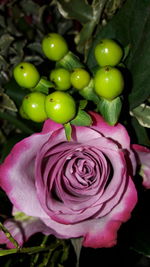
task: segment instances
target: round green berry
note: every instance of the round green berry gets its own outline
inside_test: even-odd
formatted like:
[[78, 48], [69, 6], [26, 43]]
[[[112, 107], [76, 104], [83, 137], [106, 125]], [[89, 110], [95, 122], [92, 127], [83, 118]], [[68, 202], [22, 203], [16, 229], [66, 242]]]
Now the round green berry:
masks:
[[70, 76], [70, 72], [66, 69], [62, 68], [57, 68], [59, 69], [55, 69], [51, 71], [50, 76], [50, 80], [56, 85], [56, 89], [64, 91], [69, 89], [71, 86]]
[[76, 114], [76, 105], [74, 100], [72, 96], [65, 92], [60, 91], [56, 91], [46, 96], [45, 107], [47, 115], [49, 118], [58, 123], [64, 124], [68, 122], [74, 118]]
[[28, 115], [24, 112], [22, 105], [21, 105], [19, 109], [19, 113], [22, 118], [25, 119], [29, 119]]
[[46, 95], [42, 93], [38, 92], [33, 92], [25, 96], [23, 100], [22, 105], [23, 110], [28, 117], [33, 121], [38, 122], [42, 122], [46, 120], [47, 119], [47, 115], [45, 111], [45, 103]]
[[18, 84], [19, 86], [30, 89], [36, 86], [40, 79], [40, 77], [39, 73], [36, 68], [32, 63], [26, 62], [21, 62], [14, 68], [13, 72], [14, 78]]
[[71, 74], [71, 83], [73, 86], [75, 88], [79, 90], [83, 89], [85, 87], [89, 84], [90, 80], [90, 74], [84, 69], [80, 68], [76, 68]]
[[105, 66], [97, 71], [95, 76], [94, 79], [94, 85], [95, 91], [100, 97], [105, 98], [109, 100], [111, 100], [115, 98], [121, 94], [123, 90], [124, 86], [124, 79], [122, 74], [117, 68], [109, 66]]
[[67, 54], [68, 50], [68, 46], [64, 38], [60, 35], [56, 33], [50, 33], [46, 36], [45, 36], [42, 42], [42, 48], [44, 53], [46, 57], [53, 61], [57, 61], [64, 57]]
[[102, 39], [96, 46], [94, 51], [95, 53], [95, 57], [97, 62], [100, 66], [104, 66], [108, 65], [113, 66], [117, 65], [120, 61], [123, 55], [123, 51], [122, 49], [114, 40], [110, 39]]

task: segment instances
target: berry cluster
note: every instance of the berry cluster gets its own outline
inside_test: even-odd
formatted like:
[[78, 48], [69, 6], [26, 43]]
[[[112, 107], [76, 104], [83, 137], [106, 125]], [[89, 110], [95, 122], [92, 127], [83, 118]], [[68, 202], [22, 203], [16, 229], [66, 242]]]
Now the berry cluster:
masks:
[[96, 93], [101, 97], [111, 100], [115, 98], [122, 93], [124, 86], [124, 79], [122, 74], [119, 69], [118, 70], [115, 66], [121, 61], [123, 55], [123, 51], [119, 45], [114, 41], [110, 39], [104, 39], [100, 41], [100, 43], [96, 46], [95, 51], [95, 57], [97, 61], [97, 62], [101, 67], [97, 72], [94, 78], [94, 84]]
[[[42, 122], [49, 118], [58, 123], [64, 124], [76, 121], [80, 112], [80, 101], [75, 99], [76, 91], [87, 100], [93, 100], [93, 96], [100, 100], [101, 99], [105, 99], [111, 101], [120, 95], [124, 87], [124, 80], [122, 74], [119, 69], [115, 67], [121, 60], [123, 56], [123, 50], [116, 42], [110, 39], [103, 39], [95, 46], [95, 58], [99, 66], [98, 69], [93, 77], [85, 68], [85, 67], [75, 55], [69, 51], [66, 41], [62, 36], [56, 33], [51, 33], [44, 37], [41, 45], [44, 55], [50, 60], [56, 62], [56, 67], [50, 71], [49, 78], [41, 77], [36, 67], [32, 64], [28, 62], [20, 62], [14, 69], [14, 77], [19, 86], [30, 90], [29, 94], [25, 96], [20, 107], [20, 115], [24, 118], [37, 122]], [[90, 87], [90, 94], [88, 95], [84, 93], [85, 89], [89, 90]]]

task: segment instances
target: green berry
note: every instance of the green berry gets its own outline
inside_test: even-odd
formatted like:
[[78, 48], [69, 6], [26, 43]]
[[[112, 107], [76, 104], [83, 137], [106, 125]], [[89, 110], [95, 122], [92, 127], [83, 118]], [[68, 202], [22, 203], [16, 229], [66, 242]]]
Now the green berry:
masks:
[[36, 68], [32, 63], [25, 62], [21, 62], [14, 68], [13, 72], [14, 78], [18, 84], [19, 86], [30, 89], [36, 86], [40, 79], [40, 77], [39, 73]]
[[68, 46], [64, 38], [60, 35], [56, 33], [50, 33], [46, 36], [45, 36], [42, 42], [42, 48], [44, 53], [46, 57], [53, 61], [57, 61], [63, 58], [68, 52]]
[[56, 89], [64, 91], [69, 89], [71, 86], [70, 76], [70, 72], [66, 69], [62, 68], [57, 68], [59, 69], [55, 69], [51, 71], [50, 76], [50, 80], [55, 83], [56, 87]]
[[105, 98], [109, 100], [111, 100], [115, 98], [121, 94], [123, 90], [124, 86], [124, 81], [122, 73], [116, 68], [115, 67], [105, 66], [97, 71], [95, 76], [94, 79], [94, 85], [95, 91], [100, 97]]
[[65, 92], [57, 91], [56, 91], [46, 96], [45, 107], [47, 115], [49, 118], [58, 123], [64, 124], [68, 122], [74, 118], [76, 114], [76, 105], [74, 100], [72, 96]]
[[104, 66], [108, 65], [113, 66], [117, 65], [120, 61], [123, 55], [123, 51], [122, 49], [114, 40], [110, 39], [103, 39], [96, 45], [95, 50], [95, 57], [97, 62], [100, 66]]
[[42, 122], [46, 120], [47, 118], [47, 116], [45, 110], [45, 103], [46, 95], [42, 93], [38, 92], [33, 92], [25, 96], [23, 100], [22, 105], [23, 110], [28, 117], [33, 121], [38, 122]]
[[85, 87], [89, 84], [90, 80], [90, 76], [88, 72], [84, 69], [80, 68], [77, 68], [72, 72], [71, 77], [71, 83], [73, 86], [75, 88], [79, 90], [83, 89]]
[[21, 105], [19, 109], [19, 113], [21, 117], [25, 119], [29, 119], [28, 115], [24, 112], [22, 105]]

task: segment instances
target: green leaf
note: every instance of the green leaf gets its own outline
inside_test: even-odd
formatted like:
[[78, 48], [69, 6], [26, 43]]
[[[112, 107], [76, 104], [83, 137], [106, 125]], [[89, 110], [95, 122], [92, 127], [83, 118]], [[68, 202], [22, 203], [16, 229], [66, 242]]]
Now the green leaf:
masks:
[[83, 51], [85, 55], [85, 59], [86, 61], [88, 51], [91, 43], [93, 40], [92, 35], [94, 31], [95, 28], [99, 22], [103, 13], [103, 8], [104, 10], [105, 5], [107, 2], [107, 0], [94, 0], [91, 5], [92, 11], [92, 16], [87, 23], [84, 24], [83, 27], [80, 32], [76, 38], [77, 44], [77, 51], [80, 51], [78, 52], [83, 53]]
[[91, 80], [87, 87], [86, 87], [79, 91], [79, 94], [87, 100], [89, 100], [95, 103], [96, 104], [100, 103], [99, 102], [99, 98], [95, 92], [94, 91], [94, 83], [92, 78]]
[[115, 125], [118, 121], [120, 115], [122, 104], [120, 97], [119, 97], [115, 98], [115, 99], [111, 101], [104, 99], [100, 99], [100, 101], [98, 105], [98, 109], [99, 111], [102, 115], [108, 124], [113, 125]]
[[67, 1], [63, 0], [57, 0], [57, 3], [59, 11], [65, 18], [71, 18], [76, 20], [80, 22], [83, 26], [79, 34], [76, 36], [77, 50], [81, 53], [85, 52], [85, 56], [86, 56], [90, 41], [92, 40], [92, 34], [101, 17], [102, 13], [102, 12], [107, 1], [108, 0], [93, 0], [91, 4], [92, 5], [88, 4], [88, 1], [82, 0], [71, 0]]
[[31, 50], [39, 54], [43, 57], [43, 52], [41, 47], [41, 43], [37, 42], [32, 42], [34, 43], [30, 43], [27, 47]]
[[15, 81], [13, 78], [12, 80], [11, 80], [7, 83], [5, 85], [6, 94], [14, 101], [17, 106], [20, 106], [23, 98], [25, 98], [23, 97], [29, 93], [29, 90], [21, 88]]
[[70, 51], [62, 58], [62, 59], [56, 62], [56, 66], [57, 68], [62, 67], [68, 69], [70, 71], [74, 70], [76, 68], [84, 68], [84, 66], [80, 61], [79, 57], [78, 57]]
[[148, 98], [150, 94], [149, 72], [150, 66], [150, 40], [149, 36], [150, 22], [150, 1], [144, 0], [127, 0], [123, 6], [114, 17], [110, 20], [106, 26], [100, 28], [98, 32], [89, 54], [87, 63], [90, 69], [97, 65], [96, 61], [94, 57], [94, 48], [101, 38], [112, 38], [118, 40], [125, 48], [128, 44], [131, 47], [130, 52], [127, 58], [125, 63], [131, 74], [132, 79], [129, 85], [128, 91], [129, 93], [128, 99], [129, 101], [130, 109], [132, 109], [144, 102]]
[[147, 105], [143, 103], [144, 104], [142, 104], [131, 111], [130, 110], [130, 115], [134, 116], [134, 118], [135, 116], [141, 126], [145, 127], [150, 128], [150, 106]]
[[0, 93], [0, 109], [5, 110], [5, 109], [8, 110], [12, 111], [17, 112], [17, 109], [14, 103], [7, 94], [3, 93]]
[[77, 20], [81, 23], [83, 24], [86, 23], [93, 18], [92, 7], [89, 5], [88, 5], [87, 1], [83, 0], [67, 0], [69, 1], [62, 0], [58, 0], [56, 1], [58, 6], [59, 11], [62, 15], [63, 16], [68, 19], [72, 18]]
[[39, 6], [39, 5], [34, 2], [30, 0], [23, 0], [21, 1], [21, 5], [22, 7], [24, 12], [28, 15], [32, 15], [33, 14], [34, 15], [36, 10], [38, 10]]
[[72, 128], [70, 124], [70, 122], [69, 122], [65, 124], [64, 123], [64, 127], [67, 140], [70, 141], [71, 140]]
[[49, 81], [44, 77], [41, 77], [41, 78], [37, 85], [35, 86], [37, 87], [32, 88], [32, 91], [37, 91], [41, 92], [45, 94], [48, 94], [49, 92], [49, 88], [54, 88], [54, 84]]
[[136, 139], [137, 139], [136, 141], [134, 137], [134, 143], [136, 143], [147, 146], [150, 146], [150, 140], [147, 130], [147, 128], [145, 128], [139, 124], [139, 123], [135, 117], [132, 117], [131, 122], [131, 124], [134, 129], [135, 135], [136, 133]]
[[1, 55], [5, 55], [6, 57], [7, 51], [8, 49], [12, 42], [13, 42], [14, 38], [15, 37], [13, 37], [9, 34], [5, 33], [7, 34], [2, 35], [0, 39], [0, 53]]
[[85, 109], [88, 103], [88, 101], [86, 100], [80, 100], [79, 105], [79, 109]]
[[79, 109], [79, 110], [76, 117], [74, 117], [76, 118], [70, 121], [70, 122], [72, 125], [83, 126], [90, 126], [92, 124], [92, 120], [90, 115], [88, 113], [81, 109]]
[[1, 112], [0, 110], [0, 119], [3, 119], [9, 121], [10, 124], [15, 125], [15, 127], [19, 129], [23, 132], [27, 134], [32, 134], [35, 132], [32, 129], [20, 120], [9, 113], [5, 112]]

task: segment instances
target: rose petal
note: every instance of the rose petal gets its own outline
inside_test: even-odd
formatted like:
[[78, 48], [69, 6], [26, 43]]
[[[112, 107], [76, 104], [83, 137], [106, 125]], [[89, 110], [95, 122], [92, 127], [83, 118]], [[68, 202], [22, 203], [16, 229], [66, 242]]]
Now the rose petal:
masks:
[[[21, 247], [33, 234], [40, 232], [44, 233], [46, 235], [54, 232], [49, 230], [51, 229], [45, 225], [42, 221], [36, 218], [32, 217], [31, 216], [28, 220], [20, 221], [16, 221], [12, 219], [5, 221], [4, 225]], [[15, 248], [14, 244], [8, 239], [2, 230], [0, 232], [0, 244], [7, 244], [5, 245], [9, 248]]]
[[129, 179], [128, 187], [121, 200], [110, 213], [102, 218], [89, 220], [74, 224], [65, 225], [52, 220], [43, 220], [47, 226], [51, 226], [56, 232], [56, 236], [59, 238], [69, 238], [84, 237], [83, 246], [95, 248], [106, 247], [110, 247], [116, 244], [117, 232], [122, 222], [126, 222], [130, 217], [131, 213], [137, 202], [137, 195], [135, 187], [131, 179]]
[[119, 123], [115, 124], [117, 125], [112, 126], [105, 122], [102, 116], [95, 112], [89, 112], [92, 117], [93, 123], [91, 127], [91, 128], [96, 130], [106, 137], [111, 139], [117, 143], [120, 148], [122, 148], [126, 150], [126, 153], [128, 153], [127, 158], [128, 160], [128, 157], [131, 161], [131, 164], [129, 161], [130, 167], [130, 175], [135, 175], [136, 167], [136, 162], [134, 154], [131, 149], [130, 140], [130, 138], [127, 131], [124, 126]]
[[141, 165], [141, 168], [140, 173], [143, 178], [143, 186], [145, 186], [148, 190], [150, 187], [150, 149], [147, 148], [140, 145], [138, 145], [134, 144], [133, 146], [132, 144], [132, 147], [135, 152], [139, 165]]
[[37, 152], [47, 140], [49, 138], [49, 134], [34, 134], [18, 143], [14, 146], [11, 152], [0, 167], [0, 179], [1, 187], [6, 191], [8, 196], [13, 204], [20, 210], [31, 216], [47, 217], [47, 216], [41, 207], [36, 194], [34, 176], [34, 163]]

